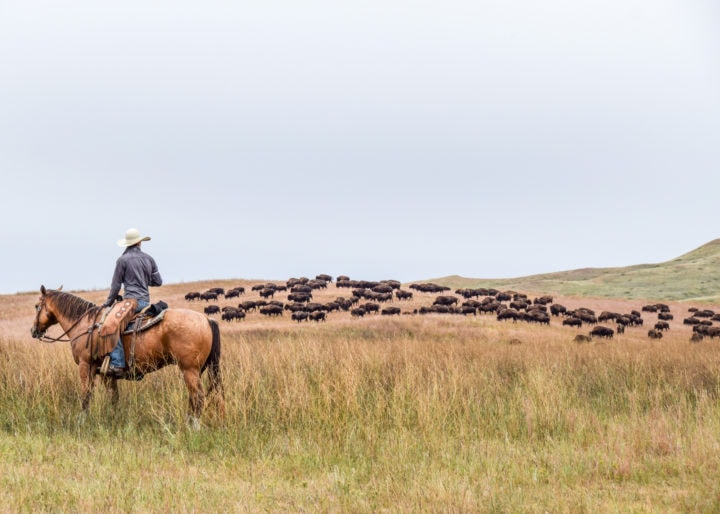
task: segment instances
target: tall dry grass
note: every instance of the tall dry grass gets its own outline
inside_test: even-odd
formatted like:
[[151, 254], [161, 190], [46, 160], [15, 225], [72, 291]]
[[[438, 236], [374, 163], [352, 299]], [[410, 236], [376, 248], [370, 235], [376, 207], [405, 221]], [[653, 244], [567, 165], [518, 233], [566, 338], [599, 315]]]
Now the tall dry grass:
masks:
[[[286, 320], [248, 319], [249, 323], [222, 324], [227, 416], [221, 419], [211, 402], [203, 418], [204, 429], [194, 433], [185, 427], [187, 395], [177, 368], [164, 369], [137, 383], [121, 383], [121, 402], [113, 408], [105, 391], [99, 386], [86, 420], [79, 422], [77, 369], [65, 345], [43, 345], [28, 338], [32, 314], [19, 307], [15, 318], [2, 320], [5, 335], [0, 341], [0, 447], [6, 462], [0, 477], [0, 502], [10, 510], [210, 511], [395, 511], [712, 512], [720, 509], [720, 487], [715, 484], [720, 462], [720, 355], [718, 342], [689, 343], [689, 329], [676, 323], [663, 341], [650, 341], [645, 329], [632, 329], [613, 341], [578, 345], [571, 341], [575, 331], [554, 323], [549, 327], [497, 322], [491, 317], [409, 316], [355, 320], [339, 316], [324, 324], [295, 324]], [[31, 306], [34, 296], [13, 299]]]

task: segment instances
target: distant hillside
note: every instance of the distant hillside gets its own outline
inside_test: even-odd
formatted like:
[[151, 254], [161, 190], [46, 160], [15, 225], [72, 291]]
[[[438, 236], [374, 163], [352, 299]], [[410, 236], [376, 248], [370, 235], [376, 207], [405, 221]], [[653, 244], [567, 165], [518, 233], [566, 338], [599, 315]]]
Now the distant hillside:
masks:
[[430, 281], [453, 288], [491, 287], [521, 291], [528, 291], [577, 296], [584, 296], [635, 299], [714, 301], [720, 300], [720, 239], [716, 239], [688, 253], [666, 262], [655, 264], [644, 264], [625, 267], [609, 268], [588, 268], [508, 279], [475, 279], [456, 276], [444, 277]]

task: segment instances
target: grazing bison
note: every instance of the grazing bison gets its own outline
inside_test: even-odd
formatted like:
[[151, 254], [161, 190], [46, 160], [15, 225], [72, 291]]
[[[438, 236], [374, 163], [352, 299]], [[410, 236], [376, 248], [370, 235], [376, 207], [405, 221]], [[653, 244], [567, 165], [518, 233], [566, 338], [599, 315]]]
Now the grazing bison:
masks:
[[352, 308], [353, 303], [354, 303], [352, 299], [345, 298], [341, 297], [337, 297], [335, 301], [339, 306], [341, 310], [348, 311]]
[[448, 306], [457, 304], [458, 298], [454, 296], [437, 296], [434, 301], [432, 305], [443, 305]]
[[594, 327], [590, 332], [590, 337], [595, 337], [612, 338], [614, 334], [613, 329], [600, 325]]
[[577, 343], [589, 343], [593, 340], [592, 339], [591, 337], [583, 334], [578, 334], [574, 337], [573, 341]]
[[362, 306], [367, 314], [368, 313], [374, 312], [376, 313], [380, 311], [380, 305], [376, 303], [368, 302]]
[[517, 310], [509, 308], [501, 309], [497, 314], [496, 319], [500, 321], [511, 319], [515, 321], [521, 316]]
[[305, 311], [298, 311], [292, 313], [292, 319], [298, 322], [299, 323], [303, 321], [307, 321], [309, 317], [309, 313]]
[[185, 295], [185, 300], [189, 301], [193, 301], [201, 298], [201, 294], [198, 292], [190, 292]]
[[225, 296], [226, 300], [227, 299], [238, 297], [243, 294], [244, 294], [246, 288], [242, 287], [236, 287], [226, 291]]
[[547, 296], [542, 296], [533, 300], [533, 304], [548, 305], [553, 303], [553, 296], [549, 296], [545, 295]]
[[366, 314], [366, 310], [362, 307], [358, 307], [358, 308], [351, 309], [350, 314], [354, 317], [362, 317]]
[[499, 302], [492, 300], [494, 301], [488, 302], [481, 302], [481, 304], [478, 308], [479, 313], [495, 313], [500, 311], [503, 305]]
[[421, 292], [434, 293], [439, 293], [451, 290], [449, 287], [441, 286], [436, 284], [430, 283], [423, 283], [421, 284], [411, 284], [408, 288], [416, 290]]
[[263, 289], [259, 291], [259, 295], [263, 298], [270, 298], [274, 297], [275, 292], [276, 292], [274, 288], [263, 288]]
[[544, 311], [537, 308], [532, 308], [524, 314], [523, 319], [528, 322], [550, 325], [550, 316]]
[[665, 330], [669, 330], [670, 327], [668, 322], [663, 321], [659, 321], [655, 323], [654, 328], [656, 330], [661, 331]]
[[620, 314], [615, 312], [603, 311], [598, 317], [598, 321], [600, 322], [613, 321], [620, 317]]
[[296, 312], [306, 310], [305, 307], [306, 304], [302, 303], [297, 303], [293, 302], [295, 303], [289, 303], [284, 306], [284, 309], [289, 311], [292, 312]]
[[669, 321], [674, 319], [674, 317], [671, 313], [667, 312], [659, 312], [658, 315], [658, 319], [660, 320]]
[[264, 315], [271, 316], [282, 316], [283, 312], [283, 307], [278, 305], [273, 304], [269, 304], [260, 308], [260, 313]]
[[200, 299], [207, 301], [213, 300], [217, 300], [218, 298], [218, 293], [216, 292], [211, 291], [207, 291], [202, 293], [201, 292]]
[[400, 315], [402, 310], [398, 307], [386, 307], [381, 310], [381, 314], [384, 315]]
[[584, 323], [590, 324], [594, 324], [598, 321], [594, 311], [590, 309], [586, 308], [579, 308], [567, 313], [572, 316], [579, 319]]
[[399, 300], [409, 300], [413, 298], [413, 294], [412, 292], [399, 289], [395, 291], [396, 298]]
[[465, 304], [464, 303], [461, 307], [461, 314], [467, 315], [471, 314], [473, 315], [477, 315], [477, 306]]
[[712, 338], [716, 337], [720, 337], [720, 327], [715, 327], [707, 325], [700, 324], [693, 327], [693, 332], [699, 334], [703, 336], [708, 336]]
[[710, 318], [715, 315], [715, 312], [709, 309], [705, 309], [703, 310], [697, 310], [694, 314], [695, 317], [702, 318]]
[[326, 321], [326, 313], [323, 311], [316, 311], [309, 314], [309, 318], [312, 320], [317, 322], [322, 321]]
[[567, 312], [567, 308], [564, 306], [560, 304], [553, 304], [551, 305], [550, 306], [550, 311], [553, 316], [558, 316]]
[[221, 312], [220, 307], [217, 305], [209, 305], [204, 308], [204, 313], [207, 315], [216, 314]]
[[664, 336], [660, 330], [652, 329], [648, 331], [648, 337], [652, 339], [660, 339]]
[[582, 325], [582, 320], [578, 318], [574, 317], [569, 317], [564, 319], [562, 323], [564, 326], [568, 326], [581, 327]]
[[306, 293], [290, 293], [288, 296], [288, 300], [292, 302], [308, 302], [312, 300], [312, 294]]
[[515, 299], [517, 300], [513, 300], [509, 303], [509, 307], [516, 310], [520, 311], [521, 310], [527, 310], [530, 305], [531, 305], [529, 301], [522, 299]]
[[221, 316], [222, 320], [229, 321], [237, 320], [239, 321], [244, 319], [247, 314], [239, 309], [231, 307], [223, 312]]
[[258, 306], [258, 302], [249, 300], [247, 301], [241, 302], [237, 307], [241, 308], [246, 311], [252, 311], [256, 310]]

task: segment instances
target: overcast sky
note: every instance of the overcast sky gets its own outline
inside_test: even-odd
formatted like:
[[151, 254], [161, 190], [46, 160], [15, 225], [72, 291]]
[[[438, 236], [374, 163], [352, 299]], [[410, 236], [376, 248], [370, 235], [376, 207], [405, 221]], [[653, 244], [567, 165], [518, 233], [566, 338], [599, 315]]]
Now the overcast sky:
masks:
[[40, 284], [72, 290], [108, 288], [120, 249], [116, 243], [131, 226], [152, 237], [142, 248], [155, 257], [166, 283], [239, 278], [276, 280], [326, 273], [360, 279], [416, 281], [454, 274], [476, 278], [501, 278], [588, 267], [605, 267], [667, 261], [720, 236], [720, 8], [715, 0], [597, 0], [293, 1], [205, 2], [128, 0], [121, 2], [0, 0], [0, 169], [2, 174], [0, 294], [39, 290]]

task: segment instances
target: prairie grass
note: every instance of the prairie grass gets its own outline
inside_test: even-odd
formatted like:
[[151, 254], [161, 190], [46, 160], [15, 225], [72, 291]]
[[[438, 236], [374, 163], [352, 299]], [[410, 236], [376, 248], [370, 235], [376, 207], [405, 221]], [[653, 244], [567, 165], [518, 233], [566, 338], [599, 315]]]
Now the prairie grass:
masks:
[[[498, 322], [492, 317], [428, 316], [376, 317], [354, 320], [342, 314], [321, 325], [257, 318], [222, 326], [226, 414], [222, 419], [211, 402], [203, 416], [203, 429], [196, 433], [185, 426], [187, 393], [175, 366], [154, 373], [137, 383], [120, 383], [121, 401], [112, 407], [108, 393], [99, 385], [86, 418], [80, 420], [78, 371], [65, 344], [44, 345], [29, 339], [34, 296], [0, 297], [0, 304], [18, 315], [3, 317], [0, 344], [0, 451], [4, 457], [0, 480], [0, 504], [5, 511], [104, 511], [373, 512], [383, 511], [534, 512], [717, 512], [720, 508], [720, 354], [717, 342], [688, 343], [690, 330], [676, 322], [662, 341], [648, 340], [643, 329], [633, 329], [607, 343], [571, 343], [575, 332], [554, 322], [548, 327]], [[629, 304], [613, 304], [629, 311]]]

